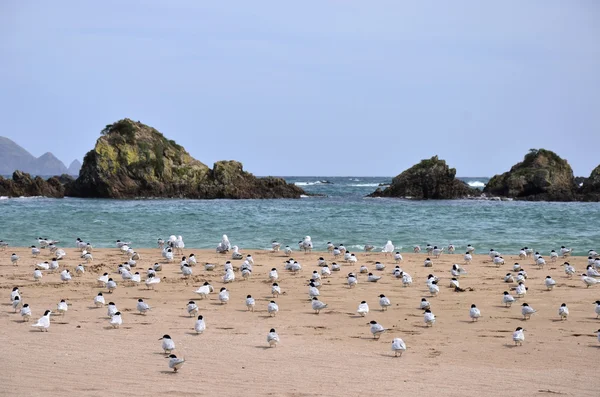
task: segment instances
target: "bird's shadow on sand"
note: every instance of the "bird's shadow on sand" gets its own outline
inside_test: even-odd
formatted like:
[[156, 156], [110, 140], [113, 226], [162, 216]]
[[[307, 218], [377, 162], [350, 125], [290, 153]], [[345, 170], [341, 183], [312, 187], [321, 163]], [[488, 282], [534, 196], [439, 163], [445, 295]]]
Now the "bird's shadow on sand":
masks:
[[172, 375], [173, 374], [177, 374], [177, 372], [173, 371], [168, 371], [164, 370], [159, 372], [163, 374], [168, 374]]
[[46, 332], [44, 331], [39, 330], [41, 329], [32, 328], [34, 329], [30, 329], [29, 332], [44, 333]]
[[349, 317], [354, 319], [359, 318], [364, 318], [363, 316], [359, 315], [353, 315], [355, 314], [349, 316]]
[[259, 346], [255, 346], [257, 349], [268, 350], [272, 348], [269, 346], [260, 345]]
[[193, 332], [186, 332], [187, 335], [197, 336], [201, 335], [201, 333]]
[[521, 346], [513, 344], [505, 344], [503, 345], [507, 348], [514, 348], [521, 347]]

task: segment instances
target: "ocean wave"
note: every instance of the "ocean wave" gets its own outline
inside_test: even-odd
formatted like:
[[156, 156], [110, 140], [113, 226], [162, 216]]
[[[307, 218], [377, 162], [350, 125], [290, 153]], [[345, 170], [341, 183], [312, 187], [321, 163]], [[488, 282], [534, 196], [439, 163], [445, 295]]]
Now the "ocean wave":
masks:
[[0, 200], [6, 200], [10, 198], [7, 196], [0, 196]]
[[474, 181], [472, 182], [468, 182], [468, 185], [475, 188], [482, 188], [486, 186], [486, 184], [482, 182], [478, 181]]
[[308, 198], [311, 196], [305, 195], [300, 195], [300, 198]]
[[377, 183], [364, 183], [362, 184], [350, 184], [347, 186], [356, 187], [377, 187], [380, 185]]
[[22, 196], [16, 197], [0, 196], [0, 200], [10, 200], [8, 199], [17, 200], [27, 200], [44, 198], [46, 197], [42, 196]]
[[321, 184], [323, 183], [320, 181], [316, 181], [314, 182], [295, 182], [294, 185], [299, 186], [309, 186]]

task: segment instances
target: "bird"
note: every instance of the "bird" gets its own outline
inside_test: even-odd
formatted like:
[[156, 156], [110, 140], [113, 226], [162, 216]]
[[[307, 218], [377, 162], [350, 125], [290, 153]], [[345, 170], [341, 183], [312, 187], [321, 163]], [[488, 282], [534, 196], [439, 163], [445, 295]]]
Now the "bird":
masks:
[[331, 275], [331, 271], [327, 265], [325, 265], [325, 266], [321, 268], [321, 276], [324, 278], [326, 278], [330, 276]]
[[551, 250], [550, 255], [551, 262], [556, 262], [556, 259], [557, 261], [559, 255], [558, 254], [555, 250]]
[[267, 343], [268, 343], [270, 347], [276, 347], [277, 345], [280, 341], [280, 339], [275, 329], [271, 328], [267, 336]]
[[204, 282], [204, 284], [198, 288], [195, 292], [195, 293], [199, 294], [201, 299], [208, 297], [208, 295], [214, 291], [213, 287], [208, 282]]
[[85, 273], [85, 269], [83, 265], [84, 264], [78, 264], [75, 269], [75, 272], [76, 276], [80, 276], [84, 274]]
[[169, 358], [169, 362], [168, 366], [176, 372], [182, 367], [185, 362], [185, 359], [178, 358], [175, 354], [171, 354], [166, 358]]
[[140, 298], [138, 301], [136, 308], [140, 313], [141, 314], [145, 314], [151, 309], [149, 305], [143, 301], [144, 300]]
[[192, 300], [188, 302], [188, 303], [186, 306], [186, 310], [190, 316], [191, 317], [192, 317], [198, 314], [199, 310], [199, 309], [196, 303]]
[[350, 288], [351, 288], [357, 285], [358, 281], [356, 277], [353, 273], [349, 273], [347, 279], [347, 283], [349, 287]]
[[314, 270], [311, 276], [311, 280], [316, 281], [317, 281], [321, 280], [321, 276], [318, 272], [318, 271]]
[[163, 341], [161, 345], [161, 346], [164, 351], [165, 354], [170, 354], [174, 349], [175, 351], [175, 343], [172, 339], [167, 333], [160, 338], [158, 339]]
[[60, 277], [63, 282], [67, 282], [71, 280], [71, 276], [68, 269], [65, 269], [61, 272]]
[[378, 323], [374, 320], [373, 320], [368, 323], [370, 326], [370, 331], [373, 335], [374, 339], [379, 339], [382, 333], [384, 333], [386, 330], [382, 325]]
[[495, 255], [493, 259], [493, 263], [498, 267], [505, 264], [504, 258], [498, 255]]
[[225, 274], [223, 277], [223, 282], [225, 283], [229, 283], [234, 281], [235, 279], [235, 275], [233, 269], [227, 269]]
[[439, 249], [437, 246], [434, 246], [432, 253], [435, 258], [439, 258], [443, 252], [444, 250], [444, 248]]
[[420, 309], [424, 310], [429, 309], [430, 309], [430, 304], [427, 300], [426, 298], [422, 298], [420, 304]]
[[20, 258], [16, 253], [13, 253], [10, 259], [12, 264], [14, 265], [18, 265], [18, 262]]
[[281, 245], [282, 244], [273, 239], [272, 244], [272, 251], [274, 252], [278, 252], [280, 249]]
[[110, 325], [114, 328], [119, 328], [120, 325], [122, 325], [122, 321], [121, 312], [117, 311], [111, 318], [110, 321]]
[[279, 310], [279, 308], [275, 301], [270, 301], [267, 307], [267, 310], [270, 316], [275, 316]]
[[245, 303], [248, 310], [253, 312], [254, 310], [255, 304], [255, 300], [251, 295], [247, 295]]
[[387, 310], [388, 307], [391, 306], [391, 303], [389, 299], [384, 294], [380, 294], [379, 297], [379, 303], [383, 311]]
[[426, 258], [424, 262], [424, 267], [432, 267], [433, 265], [432, 260], [431, 262], [430, 258]]
[[406, 345], [404, 341], [400, 338], [394, 338], [392, 341], [392, 346], [391, 348], [394, 353], [394, 357], [402, 356], [402, 354], [406, 349]]
[[455, 250], [455, 246], [451, 243], [450, 243], [447, 248], [448, 248], [448, 252], [451, 254], [454, 254]]
[[94, 297], [94, 305], [97, 307], [103, 307], [105, 304], [105, 299], [102, 293], [103, 292], [99, 292], [97, 296]]
[[239, 247], [237, 245], [232, 247], [233, 252], [232, 253], [232, 259], [235, 260], [240, 260], [244, 257], [243, 256], [239, 251]]
[[29, 306], [29, 304], [23, 304], [22, 308], [21, 306], [20, 314], [24, 322], [28, 322], [31, 316], [31, 310]]
[[285, 255], [290, 256], [292, 254], [292, 250], [291, 247], [287, 246], [284, 249], [284, 251]]
[[115, 281], [111, 278], [109, 278], [106, 284], [106, 288], [107, 288], [109, 293], [112, 293], [117, 287], [117, 285]]
[[181, 269], [183, 277], [190, 277], [192, 274], [192, 269], [189, 264], [185, 263], [182, 267]]
[[277, 282], [272, 284], [271, 292], [273, 296], [274, 297], [278, 297], [281, 293], [281, 289]]
[[161, 281], [160, 277], [155, 277], [152, 275], [148, 275], [146, 281], [145, 279], [145, 284], [148, 289], [152, 288]]
[[220, 290], [218, 297], [221, 304], [227, 304], [229, 300], [229, 291], [224, 287], [223, 286]]
[[508, 291], [504, 291], [503, 293], [503, 297], [502, 302], [506, 307], [510, 307], [515, 301], [515, 299]]
[[34, 245], [31, 246], [31, 251], [32, 255], [34, 258], [37, 257], [40, 253], [40, 249], [38, 248]]
[[320, 296], [320, 293], [314, 282], [311, 281], [309, 284], [309, 289], [308, 291], [309, 299]]
[[518, 297], [523, 297], [527, 292], [527, 288], [523, 282], [521, 280], [516, 287], [515, 290], [515, 291]]
[[595, 312], [597, 316], [597, 318], [600, 318], [600, 300], [598, 300], [594, 302], [596, 304], [595, 311]]
[[600, 277], [600, 272], [599, 272], [595, 269], [593, 265], [588, 265], [586, 269], [587, 276], [592, 277]]
[[596, 331], [598, 340], [600, 343], [600, 329]]
[[475, 250], [475, 248], [470, 244], [468, 244], [466, 248], [466, 249], [468, 253], [473, 254]]
[[433, 326], [433, 325], [435, 322], [435, 316], [431, 311], [430, 309], [426, 309], [424, 315], [424, 321], [427, 326]]
[[50, 310], [46, 310], [44, 314], [36, 323], [31, 325], [32, 327], [40, 329], [42, 331], [46, 331], [47, 333], [49, 326], [50, 328], [50, 316], [52, 312]]
[[507, 283], [514, 283], [515, 281], [514, 277], [513, 277], [512, 273], [507, 273], [504, 278], [504, 282]]
[[375, 248], [375, 246], [370, 244], [366, 244], [364, 247], [364, 251], [368, 253], [372, 252]]
[[386, 267], [385, 264], [378, 262], [376, 262], [375, 265], [375, 269], [379, 271], [383, 271], [385, 268]]
[[368, 282], [376, 282], [380, 280], [381, 278], [381, 276], [377, 276], [372, 274], [373, 273], [369, 273], [368, 276]]
[[206, 325], [202, 315], [199, 315], [195, 323], [194, 329], [198, 335], [204, 332], [206, 328]]
[[17, 296], [21, 297], [19, 296], [21, 295], [19, 290], [18, 287], [13, 287], [12, 291], [11, 292], [11, 303], [15, 298]]
[[391, 240], [388, 240], [386, 244], [384, 246], [382, 252], [384, 252], [385, 256], [391, 255], [392, 252], [394, 252], [394, 248], [395, 248]]
[[457, 278], [453, 277], [450, 282], [450, 283], [449, 287], [452, 288], [456, 289], [460, 288], [460, 286], [459, 282]]
[[530, 319], [532, 314], [536, 313], [536, 310], [535, 310], [527, 304], [529, 303], [523, 303], [522, 306], [522, 314], [524, 318], [524, 320], [526, 320]]
[[275, 281], [279, 278], [278, 273], [276, 268], [272, 268], [269, 273], [269, 281], [273, 282]]
[[417, 254], [421, 252], [421, 247], [418, 245], [417, 245], [413, 247], [413, 252]]
[[65, 300], [66, 299], [61, 299], [61, 300], [57, 305], [57, 312], [63, 315], [64, 316], [68, 310], [68, 305]]
[[315, 310], [315, 314], [319, 314], [321, 310], [325, 309], [328, 305], [319, 300], [317, 297], [313, 297], [311, 304], [313, 310]]
[[104, 286], [106, 286], [107, 283], [109, 278], [109, 274], [107, 273], [105, 273], [97, 279], [98, 282]]
[[512, 336], [513, 340], [514, 341], [516, 346], [522, 345], [525, 338], [524, 331], [525, 330], [521, 327], [517, 327]]
[[466, 252], [463, 258], [464, 258], [464, 262], [466, 263], [470, 263], [472, 261], [472, 257], [471, 253], [467, 252]]
[[543, 265], [544, 267], [546, 263], [544, 258], [541, 256], [539, 256], [536, 260], [536, 265], [540, 267], [538, 268], [543, 268]]
[[590, 277], [586, 274], [584, 273], [581, 278], [582, 282], [584, 282], [586, 286], [586, 288], [590, 288], [588, 287], [595, 285], [600, 281], [592, 277]]
[[357, 312], [357, 313], [363, 317], [367, 315], [369, 312], [369, 307], [366, 301], [361, 301], [361, 302], [358, 307]]
[[461, 266], [457, 264], [453, 264], [451, 271], [452, 276], [457, 277], [457, 278], [463, 275], [467, 274], [467, 273]]
[[566, 261], [563, 265], [565, 268], [565, 274], [570, 278], [576, 273], [576, 269], [571, 265], [567, 262]]
[[35, 281], [38, 281], [42, 279], [43, 275], [40, 269], [35, 269], [33, 273], [33, 277]]
[[560, 315], [561, 320], [566, 320], [569, 314], [569, 311], [567, 306], [566, 303], [562, 303], [558, 311], [559, 317]]
[[332, 253], [335, 247], [333, 243], [331, 242], [327, 242], [327, 251], [330, 253]]
[[552, 279], [552, 277], [551, 276], [547, 276], [545, 279], [545, 285], [548, 290], [552, 290], [555, 286], [556, 285], [556, 281]]
[[480, 317], [481, 315], [480, 311], [476, 306], [475, 304], [472, 304], [470, 310], [469, 314], [470, 316], [473, 321], [477, 321]]
[[428, 284], [429, 292], [430, 292], [432, 296], [437, 296], [439, 293], [439, 288], [437, 285], [437, 281], [432, 281], [432, 282]]
[[413, 281], [411, 275], [405, 272], [401, 272], [402, 278], [403, 287], [407, 287], [411, 285]]
[[400, 252], [398, 250], [394, 255], [394, 259], [396, 263], [402, 262], [403, 258]]
[[15, 313], [16, 313], [18, 309], [22, 306], [22, 301], [19, 295], [16, 295], [12, 302], [12, 307]]

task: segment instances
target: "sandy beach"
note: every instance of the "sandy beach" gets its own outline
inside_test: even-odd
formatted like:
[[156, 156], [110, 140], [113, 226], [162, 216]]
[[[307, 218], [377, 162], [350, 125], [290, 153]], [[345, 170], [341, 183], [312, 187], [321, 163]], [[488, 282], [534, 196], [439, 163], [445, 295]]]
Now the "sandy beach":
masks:
[[[507, 264], [497, 269], [486, 255], [475, 255], [460, 283], [465, 292], [455, 292], [449, 288], [451, 265], [462, 262], [462, 255], [443, 254], [430, 269], [423, 266], [424, 254], [405, 254], [400, 266], [413, 277], [413, 285], [406, 288], [391, 273], [396, 263], [381, 253], [358, 253], [358, 264], [342, 264], [342, 269], [322, 281], [320, 300], [329, 305], [317, 316], [310, 306], [307, 283], [321, 255], [331, 263], [332, 256], [323, 252], [292, 253], [304, 268], [295, 275], [283, 270], [284, 254], [264, 251], [241, 251], [254, 257], [253, 276], [245, 282], [237, 271], [235, 282], [225, 285], [222, 280], [224, 263], [230, 256], [185, 247], [184, 254], [195, 253], [198, 262], [190, 279], [182, 278], [178, 259], [162, 267], [160, 284], [150, 291], [145, 285], [127, 286], [116, 271], [118, 265], [127, 259], [116, 248], [93, 250], [94, 261], [86, 265], [86, 273], [63, 284], [58, 273], [45, 272], [40, 282], [33, 281], [34, 264], [52, 258], [47, 251], [33, 259], [29, 248], [10, 248], [0, 252], [0, 321], [4, 363], [0, 376], [4, 394], [104, 396], [118, 394], [137, 396], [158, 395], [271, 395], [275, 396], [356, 395], [486, 396], [501, 393], [512, 396], [558, 395], [571, 396], [598, 396], [600, 385], [597, 369], [600, 345], [594, 331], [600, 328], [593, 302], [600, 298], [600, 284], [586, 289], [579, 276], [567, 279], [560, 259], [539, 271], [531, 259], [519, 260], [517, 256], [504, 255]], [[509, 309], [501, 304], [502, 292], [516, 285], [503, 283], [503, 277], [518, 261], [528, 273], [528, 294]], [[178, 374], [169, 369], [159, 338], [164, 334], [170, 334], [176, 344], [175, 354], [187, 360]], [[94, 308], [93, 298], [102, 291], [107, 301], [114, 301], [123, 315], [123, 324], [118, 330], [110, 327], [106, 308]], [[61, 298], [70, 304], [66, 315], [53, 315], [48, 333], [30, 327], [47, 309], [54, 310]], [[268, 272], [276, 266], [283, 295], [274, 299], [281, 309], [276, 317], [269, 317], [265, 309], [272, 298]], [[24, 302], [32, 308], [31, 322], [25, 324], [10, 304], [10, 290], [18, 285]], [[141, 249], [137, 269], [145, 280], [146, 268], [163, 259], [159, 249]], [[193, 330], [195, 320], [184, 310], [189, 300], [196, 300], [208, 328], [199, 336]], [[383, 278], [376, 283], [367, 282], [367, 276], [360, 273], [358, 285], [350, 290], [345, 279], [348, 272], [357, 272], [362, 264]], [[437, 319], [434, 327], [426, 328], [418, 302], [426, 296]], [[97, 278], [108, 271], [119, 285], [112, 295], [98, 285]], [[78, 250], [66, 247], [67, 255], [59, 265], [72, 271], [80, 261]], [[431, 298], [425, 281], [430, 272], [439, 277], [440, 295]], [[396, 359], [391, 351], [391, 340], [399, 336], [407, 343], [407, 351]], [[378, 341], [373, 338], [366, 323], [374, 319], [388, 329]], [[206, 301], [193, 292], [206, 280], [216, 288]], [[514, 347], [511, 334], [519, 326], [526, 329], [524, 346]], [[275, 328], [281, 339], [279, 346], [270, 349], [265, 339], [270, 328]], [[521, 302], [527, 302], [538, 311], [530, 320], [522, 321]], [[136, 303], [140, 297], [153, 308], [146, 316], [136, 313]], [[587, 257], [573, 257], [569, 259], [581, 275], [587, 265]], [[230, 289], [230, 302], [223, 306], [216, 295], [223, 285]], [[385, 294], [393, 303], [387, 312], [379, 310], [378, 295]], [[365, 318], [355, 312], [361, 300], [367, 300], [371, 311]], [[483, 315], [477, 323], [470, 320], [469, 305], [476, 304]], [[571, 311], [567, 321], [560, 321], [557, 308], [565, 302]], [[256, 299], [256, 311], [247, 312], [244, 300], [249, 293]], [[555, 289], [547, 292], [543, 281], [548, 274], [558, 282]], [[10, 256], [15, 251], [21, 258], [17, 266], [11, 265]], [[204, 262], [217, 263], [216, 271], [204, 271]], [[386, 270], [375, 271], [375, 260], [386, 264]]]

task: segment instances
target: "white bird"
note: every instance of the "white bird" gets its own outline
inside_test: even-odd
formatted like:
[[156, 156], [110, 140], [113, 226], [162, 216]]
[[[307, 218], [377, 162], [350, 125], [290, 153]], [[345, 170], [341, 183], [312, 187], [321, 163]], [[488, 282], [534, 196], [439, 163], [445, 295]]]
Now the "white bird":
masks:
[[270, 316], [275, 316], [279, 310], [279, 308], [275, 301], [270, 301], [270, 302], [267, 307], [267, 310]]
[[444, 248], [440, 249], [436, 246], [434, 246], [432, 253], [435, 258], [439, 258], [443, 252], [444, 250]]
[[391, 303], [389, 299], [384, 294], [380, 294], [379, 297], [379, 305], [381, 306], [382, 310], [383, 311], [387, 310], [388, 307], [391, 306]]
[[239, 247], [237, 246], [233, 246], [232, 249], [233, 250], [232, 255], [232, 259], [235, 260], [240, 260], [244, 257], [243, 256], [239, 251]]
[[424, 321], [427, 326], [433, 326], [433, 325], [435, 322], [435, 316], [431, 311], [430, 309], [426, 309], [424, 315]]
[[68, 269], [66, 269], [61, 272], [60, 277], [63, 282], [67, 282], [71, 280], [71, 276]]
[[20, 314], [24, 322], [28, 322], [31, 316], [31, 310], [29, 306], [29, 304], [24, 304], [21, 309], [20, 312]]
[[321, 268], [321, 276], [324, 278], [326, 278], [331, 275], [331, 271], [328, 266], [325, 266]]
[[404, 341], [400, 338], [394, 338], [392, 342], [392, 346], [391, 348], [394, 353], [395, 357], [399, 356], [403, 355], [402, 354], [406, 349], [406, 345]]
[[402, 276], [402, 282], [404, 287], [407, 287], [411, 285], [413, 281], [411, 275], [405, 272], [401, 272]]
[[384, 246], [382, 252], [386, 253], [385, 254], [385, 256], [391, 255], [392, 252], [394, 252], [394, 248], [395, 248], [391, 240], [388, 240], [386, 244]]
[[481, 315], [480, 311], [476, 306], [475, 304], [472, 304], [470, 310], [469, 314], [470, 316], [473, 321], [477, 321], [480, 317]]
[[285, 255], [290, 256], [292, 254], [292, 250], [291, 247], [287, 246], [286, 246], [284, 250]]
[[35, 281], [38, 281], [42, 279], [42, 274], [41, 270], [37, 269], [33, 271], [33, 277]]
[[595, 309], [595, 313], [596, 313], [598, 319], [600, 316], [600, 300], [598, 300], [594, 302], [596, 305]]
[[278, 252], [280, 249], [281, 245], [282, 244], [274, 240], [272, 243], [272, 251], [274, 252]]
[[37, 257], [40, 253], [40, 249], [38, 248], [34, 245], [31, 246], [31, 251], [32, 255], [34, 258]]
[[527, 292], [527, 288], [523, 282], [519, 282], [516, 288], [515, 287], [515, 291], [518, 297], [523, 297]]
[[504, 291], [503, 293], [503, 297], [502, 302], [506, 307], [510, 307], [515, 301], [515, 299], [508, 291]]
[[513, 277], [512, 273], [507, 273], [503, 279], [505, 283], [514, 283], [515, 281], [514, 277]]
[[372, 275], [374, 274], [370, 273], [368, 275], [368, 282], [375, 282], [379, 281], [382, 277], [380, 276]]
[[161, 282], [161, 281], [160, 277], [155, 277], [152, 275], [148, 275], [146, 281], [145, 279], [145, 284], [148, 289], [153, 288], [154, 288], [155, 285]]
[[561, 320], [566, 320], [569, 314], [569, 311], [567, 306], [566, 303], [562, 303], [558, 311], [559, 317], [560, 315]]
[[373, 320], [369, 322], [370, 326], [370, 331], [375, 339], [379, 339], [382, 333], [383, 333], [387, 330], [385, 328], [374, 320]]
[[119, 328], [120, 325], [122, 325], [122, 321], [121, 312], [117, 312], [111, 317], [110, 321], [110, 325], [114, 328]]
[[400, 252], [398, 250], [394, 255], [394, 259], [396, 263], [402, 262], [403, 258]]
[[449, 244], [448, 247], [448, 251], [450, 254], [454, 254], [455, 250], [455, 246], [453, 244]]
[[366, 301], [361, 301], [361, 302], [358, 307], [357, 312], [360, 315], [364, 317], [365, 316], [369, 313], [369, 307]]
[[501, 256], [497, 255], [493, 258], [493, 263], [498, 267], [505, 264], [505, 262], [503, 258]]
[[333, 262], [331, 268], [332, 271], [340, 271], [341, 269], [340, 265], [339, 265], [335, 262]]
[[313, 247], [313, 244], [310, 236], [306, 236], [302, 242], [302, 249], [307, 253], [311, 252]]
[[556, 262], [556, 259], [557, 261], [559, 255], [558, 254], [555, 250], [552, 250], [550, 254], [550, 258], [552, 262]]
[[309, 295], [309, 299], [320, 296], [320, 293], [318, 289], [314, 283], [312, 281], [309, 285], [308, 294]]
[[539, 256], [536, 260], [536, 265], [540, 267], [541, 268], [546, 264], [545, 259], [541, 256]]
[[513, 340], [515, 343], [515, 345], [522, 345], [523, 342], [525, 338], [524, 331], [523, 333], [524, 329], [521, 327], [517, 327], [512, 336]]
[[15, 313], [16, 313], [18, 309], [22, 306], [22, 301], [20, 297], [20, 296], [16, 295], [12, 303], [12, 307]]
[[457, 277], [457, 278], [463, 275], [467, 274], [467, 273], [461, 266], [457, 264], [453, 264], [451, 271], [452, 276]]
[[586, 270], [587, 276], [592, 277], [600, 277], [600, 273], [592, 266], [594, 265], [588, 265]]
[[432, 281], [434, 282], [429, 283], [428, 286], [429, 291], [432, 296], [437, 296], [439, 293], [439, 288], [436, 281]]
[[430, 258], [426, 258], [424, 262], [424, 267], [432, 267], [433, 265], [432, 260], [431, 262]]
[[198, 315], [199, 309], [197, 305], [194, 301], [189, 301], [187, 305], [186, 306], [186, 310], [190, 317]]
[[62, 300], [57, 304], [57, 312], [63, 315], [65, 315], [68, 310], [68, 306], [65, 300], [64, 299], [60, 299]]
[[386, 267], [385, 264], [378, 262], [376, 262], [375, 265], [375, 269], [379, 271], [383, 271], [385, 268]]
[[348, 259], [347, 262], [352, 263], [357, 263], [358, 259], [355, 255], [355, 254], [352, 253]]
[[421, 252], [421, 247], [418, 245], [417, 245], [413, 247], [413, 252], [417, 254]]
[[311, 276], [311, 280], [316, 281], [317, 281], [321, 280], [321, 276], [318, 272], [318, 271], [314, 270]]
[[514, 263], [513, 267], [513, 271], [516, 271], [517, 272], [522, 270], [522, 268], [520, 264], [518, 263]]
[[12, 264], [14, 265], [18, 265], [19, 257], [19, 256], [14, 253], [12, 254], [10, 259]]
[[175, 373], [176, 372], [182, 367], [185, 362], [185, 359], [178, 358], [176, 355], [172, 354], [167, 357], [168, 359], [169, 357], [169, 368], [173, 369]]
[[591, 286], [596, 285], [599, 281], [596, 279], [592, 277], [590, 277], [586, 274], [582, 274], [581, 280], [585, 283], [587, 288], [588, 288]]
[[325, 309], [328, 305], [317, 299], [319, 298], [313, 296], [311, 304], [313, 310], [315, 310], [316, 314], [319, 314], [321, 310]]
[[332, 253], [334, 257], [335, 258], [341, 255], [342, 255], [341, 251], [338, 247], [334, 247], [334, 250], [333, 248]]
[[41, 263], [39, 263], [35, 264], [35, 268], [38, 270], [48, 270], [50, 265], [49, 264], [46, 260], [45, 262]]
[[276, 281], [279, 278], [278, 273], [276, 268], [272, 268], [270, 272], [269, 273], [269, 280], [272, 282]]
[[519, 253], [519, 258], [521, 259], [525, 259], [527, 257], [527, 253], [524, 248], [522, 248]]
[[172, 339], [167, 333], [160, 338], [158, 339], [162, 340], [161, 347], [164, 351], [165, 354], [170, 354], [174, 349], [175, 351], [175, 343]]
[[140, 298], [138, 301], [136, 308], [140, 313], [141, 314], [145, 314], [151, 309], [149, 305], [143, 301], [144, 300]]
[[109, 302], [108, 306], [107, 307], [107, 316], [110, 318], [112, 318], [118, 311], [117, 307], [114, 302]]
[[190, 277], [192, 274], [192, 268], [186, 262], [181, 269], [183, 277]]
[[565, 268], [565, 274], [570, 278], [576, 273], [576, 269], [571, 265], [567, 262], [566, 261], [563, 265]]
[[81, 276], [82, 275], [85, 273], [85, 269], [83, 265], [84, 264], [78, 264], [75, 269], [75, 273], [77, 276]]
[[225, 283], [229, 283], [234, 281], [235, 279], [235, 275], [233, 269], [227, 269], [227, 270], [224, 276], [223, 277], [223, 282]]
[[536, 313], [536, 310], [535, 310], [526, 303], [523, 303], [522, 306], [522, 314], [524, 318], [524, 320], [530, 319], [532, 314]]
[[108, 283], [109, 275], [108, 273], [105, 273], [97, 279], [98, 282], [104, 286]]
[[459, 282], [457, 278], [453, 277], [450, 282], [450, 288], [452, 288], [456, 289], [460, 288]]
[[229, 291], [224, 287], [223, 286], [220, 290], [218, 297], [221, 304], [225, 304], [228, 303], [229, 299]]
[[31, 325], [31, 326], [47, 332], [49, 327], [50, 327], [50, 316], [51, 312], [50, 310], [46, 310], [44, 314], [36, 323]]
[[332, 242], [327, 242], [327, 251], [330, 253], [332, 253], [335, 247], [333, 243], [332, 245]]
[[267, 343], [268, 343], [270, 347], [276, 347], [277, 345], [280, 341], [280, 339], [276, 331], [272, 328], [269, 332], [267, 336]]
[[430, 309], [430, 304], [427, 300], [426, 298], [422, 298], [420, 304], [420, 309], [424, 310], [429, 309]]
[[97, 296], [94, 297], [94, 305], [98, 307], [103, 307], [105, 304], [105, 299], [102, 293], [100, 291]]
[[208, 295], [214, 291], [213, 287], [207, 282], [206, 282], [196, 290], [195, 293], [199, 294], [201, 298], [202, 299], [206, 298]]
[[21, 295], [19, 290], [18, 287], [14, 287], [11, 292], [11, 302], [14, 301], [15, 297], [17, 296], [21, 297], [19, 296]]
[[470, 244], [468, 244], [466, 248], [466, 249], [468, 253], [473, 254], [475, 250], [475, 248]]
[[200, 334], [204, 332], [206, 328], [206, 325], [202, 315], [199, 315], [195, 323], [194, 329], [196, 332], [196, 333]]
[[552, 277], [551, 276], [547, 276], [545, 279], [545, 285], [548, 290], [552, 290], [555, 286], [556, 285], [556, 281], [552, 279]]
[[255, 304], [255, 300], [251, 295], [247, 295], [245, 303], [248, 310], [253, 312], [254, 310]]
[[357, 278], [356, 277], [353, 273], [349, 273], [347, 278], [347, 282], [350, 288], [355, 287], [358, 282]]
[[109, 293], [112, 293], [117, 287], [117, 285], [115, 281], [111, 278], [109, 278], [106, 284], [106, 288], [107, 288]]
[[277, 282], [272, 284], [271, 292], [274, 297], [278, 297], [281, 293], [281, 289]]
[[565, 246], [561, 246], [560, 253], [563, 257], [564, 258], [565, 258], [572, 254], [573, 249], [571, 248], [566, 248]]

